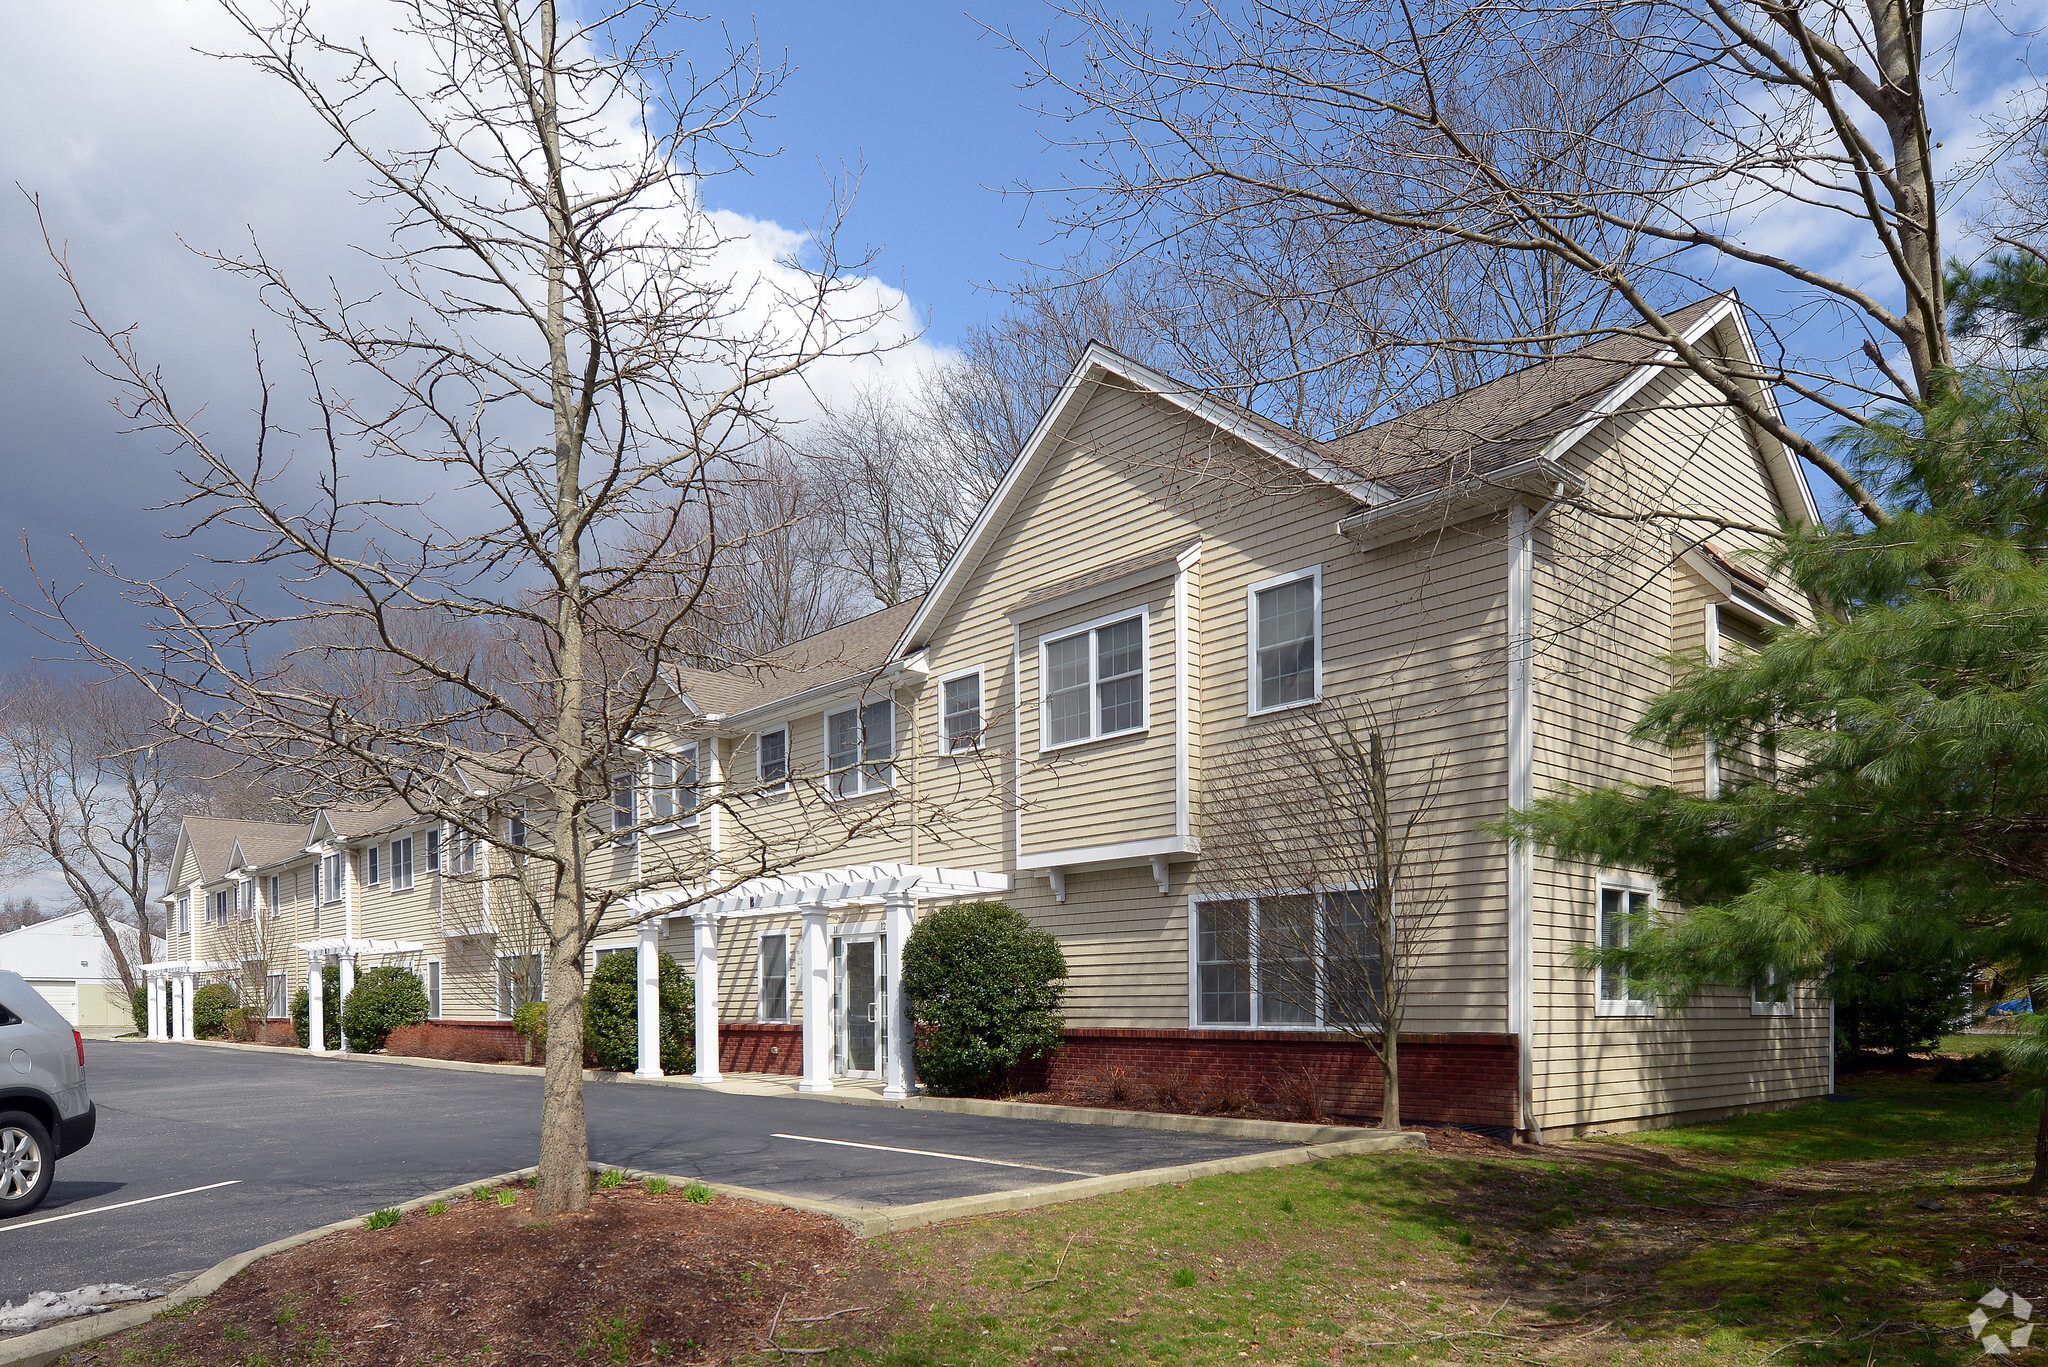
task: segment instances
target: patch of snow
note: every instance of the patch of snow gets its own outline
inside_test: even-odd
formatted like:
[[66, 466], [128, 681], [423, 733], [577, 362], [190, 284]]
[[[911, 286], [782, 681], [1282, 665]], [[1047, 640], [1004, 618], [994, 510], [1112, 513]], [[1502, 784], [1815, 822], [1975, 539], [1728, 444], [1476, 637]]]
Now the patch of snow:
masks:
[[0, 1303], [0, 1334], [27, 1332], [58, 1321], [83, 1315], [103, 1313], [116, 1304], [154, 1299], [166, 1294], [162, 1290], [119, 1284], [96, 1284], [65, 1292], [43, 1291], [29, 1296], [22, 1304]]

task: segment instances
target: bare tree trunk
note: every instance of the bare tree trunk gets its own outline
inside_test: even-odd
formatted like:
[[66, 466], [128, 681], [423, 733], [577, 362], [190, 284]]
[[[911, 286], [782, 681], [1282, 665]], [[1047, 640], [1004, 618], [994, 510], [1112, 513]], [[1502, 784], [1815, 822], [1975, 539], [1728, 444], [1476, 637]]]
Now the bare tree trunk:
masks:
[[2044, 1089], [2043, 1099], [2038, 1116], [2034, 1147], [2034, 1165], [2032, 1173], [2024, 1189], [2030, 1194], [2038, 1196], [2048, 1192], [2048, 1089]]

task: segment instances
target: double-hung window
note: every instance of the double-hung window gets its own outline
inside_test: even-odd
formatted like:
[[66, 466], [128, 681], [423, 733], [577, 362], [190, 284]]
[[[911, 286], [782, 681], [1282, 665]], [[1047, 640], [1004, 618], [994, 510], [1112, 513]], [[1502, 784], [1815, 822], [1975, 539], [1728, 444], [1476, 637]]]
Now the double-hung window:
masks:
[[237, 920], [245, 921], [254, 919], [256, 911], [256, 904], [258, 888], [255, 878], [248, 878], [237, 883], [235, 888]]
[[515, 953], [498, 955], [498, 1015], [509, 1020], [519, 1006], [544, 1000], [543, 958], [540, 953], [522, 954]]
[[233, 893], [231, 889], [219, 889], [212, 894], [208, 918], [208, 924], [225, 925], [228, 921]]
[[346, 856], [337, 852], [324, 855], [318, 867], [318, 900], [323, 903], [333, 903], [343, 899], [343, 872]]
[[290, 1015], [290, 1008], [286, 974], [280, 971], [270, 971], [265, 974], [266, 1000], [265, 1014], [271, 1018], [284, 1018]]
[[692, 744], [683, 747], [675, 754], [653, 756], [649, 762], [649, 787], [653, 822], [663, 825], [693, 820], [698, 804], [698, 747]]
[[940, 686], [940, 750], [942, 754], [955, 754], [978, 750], [982, 747], [984, 727], [982, 694], [984, 677], [978, 668], [942, 680]]
[[478, 858], [478, 839], [471, 833], [458, 829], [451, 832], [449, 853], [450, 873], [463, 876], [472, 875], [477, 872]]
[[1636, 885], [1601, 883], [1598, 893], [1598, 942], [1602, 950], [1620, 957], [1603, 962], [1598, 971], [1597, 1013], [1601, 1015], [1648, 1015], [1654, 1013], [1654, 1002], [1648, 984], [1633, 975], [1625, 953], [1640, 932], [1647, 929], [1655, 901], [1653, 892]]
[[758, 945], [758, 967], [757, 1020], [761, 1022], [787, 1023], [789, 1019], [789, 936], [785, 930], [760, 934]]
[[425, 869], [430, 872], [439, 872], [441, 868], [441, 833], [439, 829], [430, 829], [425, 832]]
[[757, 780], [764, 792], [781, 792], [786, 790], [789, 773], [788, 727], [758, 733], [756, 740]]
[[521, 804], [510, 808], [507, 819], [507, 834], [508, 844], [516, 848], [523, 848], [527, 846], [529, 837], [525, 806]]
[[270, 875], [267, 880], [267, 901], [269, 914], [274, 918], [282, 914], [281, 889], [281, 878], [277, 875]]
[[1790, 976], [1780, 969], [1772, 967], [1752, 981], [1750, 1008], [1752, 1016], [1789, 1015], [1794, 1013]]
[[1199, 1026], [1322, 1027], [1362, 1030], [1375, 1028], [1381, 1012], [1385, 982], [1372, 894], [1369, 890], [1323, 889], [1311, 891], [1210, 896], [1193, 899], [1192, 1009]]
[[371, 845], [364, 852], [365, 883], [369, 886], [377, 886], [380, 882], [380, 851], [378, 846]]
[[832, 798], [848, 798], [889, 789], [893, 784], [894, 709], [892, 700], [883, 699], [825, 715], [827, 790]]
[[392, 841], [390, 845], [390, 878], [393, 891], [405, 891], [414, 886], [413, 843], [411, 836], [407, 836]]
[[1052, 748], [1099, 738], [1142, 731], [1146, 728], [1146, 637], [1148, 614], [1142, 610], [1135, 614], [1092, 624], [1065, 634], [1041, 640], [1041, 748]]
[[624, 833], [617, 837], [620, 843], [632, 843], [631, 828], [636, 824], [637, 810], [635, 774], [630, 769], [614, 772], [610, 780], [611, 798], [610, 824], [612, 831]]
[[189, 894], [178, 896], [176, 904], [177, 928], [177, 934], [189, 934], [191, 929], [191, 898]]
[[1316, 701], [1320, 696], [1320, 637], [1321, 631], [1320, 566], [1254, 584], [1248, 593], [1247, 613], [1251, 634], [1249, 690], [1253, 714]]

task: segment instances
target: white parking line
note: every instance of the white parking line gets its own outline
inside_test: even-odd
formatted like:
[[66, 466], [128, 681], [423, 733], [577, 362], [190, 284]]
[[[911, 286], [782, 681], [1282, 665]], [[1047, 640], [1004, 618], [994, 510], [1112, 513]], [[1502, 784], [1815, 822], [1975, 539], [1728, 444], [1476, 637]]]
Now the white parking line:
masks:
[[0, 1223], [0, 1233], [106, 1212], [238, 1184], [241, 1179], [234, 1179], [207, 1185], [119, 1203], [16, 1223]]
[[916, 1149], [863, 1143], [826, 1138], [779, 1133], [769, 1136], [774, 1138], [816, 1143], [956, 1161], [1062, 1174], [1080, 1177], [1091, 1177], [1104, 1175], [1099, 1173]]

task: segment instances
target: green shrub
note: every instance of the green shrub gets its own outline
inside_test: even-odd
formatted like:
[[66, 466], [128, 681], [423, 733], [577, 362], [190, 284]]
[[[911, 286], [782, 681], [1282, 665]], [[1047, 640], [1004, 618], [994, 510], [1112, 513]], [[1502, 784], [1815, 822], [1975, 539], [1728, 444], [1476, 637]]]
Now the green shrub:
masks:
[[227, 1015], [236, 1005], [236, 993], [231, 985], [223, 983], [209, 983], [201, 986], [193, 993], [191, 1004], [192, 1029], [195, 1038], [204, 1039], [223, 1038], [226, 1032]]
[[646, 1189], [650, 1195], [659, 1196], [667, 1194], [671, 1184], [667, 1178], [658, 1176], [647, 1180]]
[[1978, 1083], [1996, 1080], [2004, 1076], [2009, 1070], [2006, 1060], [1995, 1051], [1958, 1058], [1945, 1058], [1935, 1072], [1934, 1081], [1938, 1083]]
[[403, 967], [386, 965], [369, 969], [359, 977], [342, 1006], [342, 1026], [351, 1051], [372, 1052], [382, 1048], [393, 1029], [427, 1021], [431, 1007], [423, 985], [415, 972]]
[[149, 994], [147, 986], [137, 986], [131, 993], [131, 1010], [137, 1034], [147, 1036], [150, 1032], [150, 1025], [148, 1011]]
[[544, 1001], [530, 1001], [515, 1007], [511, 1020], [513, 1028], [529, 1045], [531, 1055], [544, 1054], [547, 1040], [547, 1024], [546, 1005]]
[[[637, 955], [621, 953], [602, 956], [593, 974], [585, 997], [585, 1045], [599, 1068], [632, 1072], [637, 1066]], [[694, 1070], [694, 986], [673, 957], [665, 953], [659, 956], [659, 1013], [661, 1069], [668, 1074], [683, 1074]]]
[[384, 1208], [365, 1216], [365, 1225], [372, 1230], [389, 1228], [400, 1222], [401, 1212], [395, 1208]]
[[710, 1204], [716, 1195], [710, 1186], [699, 1180], [693, 1180], [684, 1187], [683, 1196], [689, 1202], [699, 1204]]
[[[341, 1029], [339, 1009], [340, 994], [338, 965], [328, 964], [323, 969], [323, 1032], [325, 1049], [337, 1052], [340, 1047]], [[309, 1044], [310, 1000], [308, 989], [302, 987], [293, 996], [291, 1010], [293, 1026], [298, 1045], [303, 1048]]]
[[963, 1093], [993, 1085], [1018, 1064], [1050, 1053], [1061, 1041], [1064, 1021], [1060, 1011], [1067, 971], [1058, 941], [1003, 902], [973, 901], [939, 909], [915, 927], [903, 950], [903, 981], [915, 1024], [915, 1060], [919, 1080], [940, 1093]]
[[609, 1168], [597, 1175], [596, 1186], [605, 1189], [616, 1189], [624, 1186], [627, 1180], [626, 1175], [622, 1170], [615, 1168]]

